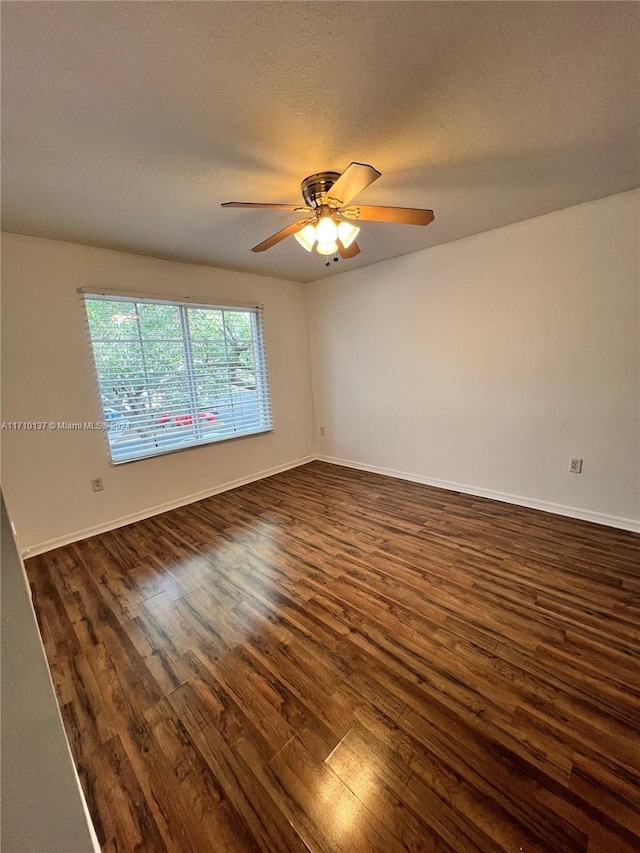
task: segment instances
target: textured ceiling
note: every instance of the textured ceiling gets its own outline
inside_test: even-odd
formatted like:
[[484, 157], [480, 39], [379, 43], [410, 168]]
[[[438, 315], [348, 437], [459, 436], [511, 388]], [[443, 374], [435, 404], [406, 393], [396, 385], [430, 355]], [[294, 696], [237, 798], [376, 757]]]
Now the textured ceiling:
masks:
[[[3, 2], [2, 47], [3, 229], [304, 281], [389, 258], [638, 186], [640, 182], [639, 4], [611, 2]], [[364, 223], [359, 241], [363, 254], [325, 269], [322, 257], [304, 252], [291, 237], [260, 256], [249, 249], [293, 220], [288, 212], [221, 210], [223, 200], [300, 203], [300, 179], [318, 170], [343, 170], [352, 159], [375, 165], [383, 176], [358, 198], [362, 203], [434, 208], [436, 220], [429, 228]]]

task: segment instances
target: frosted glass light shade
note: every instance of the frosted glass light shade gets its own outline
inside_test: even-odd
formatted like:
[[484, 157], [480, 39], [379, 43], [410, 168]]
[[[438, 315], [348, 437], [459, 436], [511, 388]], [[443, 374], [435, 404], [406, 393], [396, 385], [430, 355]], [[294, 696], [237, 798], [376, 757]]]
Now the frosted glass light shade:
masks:
[[318, 242], [316, 249], [319, 254], [325, 255], [329, 255], [333, 254], [337, 252], [337, 244], [334, 240], [334, 242]]
[[329, 216], [325, 216], [320, 219], [315, 228], [316, 238], [318, 242], [324, 244], [335, 243], [338, 236], [338, 227], [334, 221]]
[[355, 240], [360, 230], [360, 228], [346, 221], [341, 221], [338, 225], [338, 237], [345, 249]]
[[293, 235], [298, 242], [306, 251], [311, 252], [316, 239], [315, 228], [313, 224], [309, 224]]

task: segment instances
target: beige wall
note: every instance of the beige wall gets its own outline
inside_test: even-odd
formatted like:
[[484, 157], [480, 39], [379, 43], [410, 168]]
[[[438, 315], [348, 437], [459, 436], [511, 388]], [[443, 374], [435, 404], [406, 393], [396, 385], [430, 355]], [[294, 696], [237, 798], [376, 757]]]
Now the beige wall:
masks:
[[[154, 295], [187, 295], [195, 299], [264, 304], [265, 339], [271, 384], [275, 428], [272, 433], [230, 441], [118, 466], [110, 466], [102, 432], [3, 431], [3, 488], [21, 548], [37, 550], [59, 541], [68, 541], [96, 528], [113, 526], [116, 521], [150, 514], [155, 508], [177, 504], [211, 492], [228, 483], [250, 479], [266, 471], [294, 464], [312, 454], [311, 399], [308, 334], [304, 285], [293, 282], [162, 260], [5, 233], [2, 244], [3, 316], [3, 368], [2, 421], [89, 421], [101, 419], [81, 301], [75, 289], [81, 286], [96, 286]], [[105, 491], [93, 494], [90, 479], [102, 476]]]
[[[638, 361], [638, 235], [640, 194], [637, 190], [336, 276], [307, 286], [291, 282], [15, 235], [3, 235], [3, 420], [72, 421], [97, 420], [100, 416], [77, 287], [84, 285], [224, 301], [263, 302], [275, 422], [275, 432], [115, 467], [109, 464], [102, 434], [93, 432], [2, 432], [4, 489], [22, 548], [34, 551], [183, 502], [319, 454], [324, 458], [636, 529], [640, 512]], [[307, 309], [312, 333], [315, 446], [312, 431]], [[570, 455], [585, 459], [581, 476], [567, 472]], [[93, 494], [89, 480], [102, 476], [106, 490]]]
[[[635, 191], [569, 209], [312, 283], [309, 292], [317, 450], [327, 458], [441, 484], [622, 526], [639, 529], [638, 258], [640, 192]], [[571, 455], [585, 459], [581, 476], [567, 472]]]

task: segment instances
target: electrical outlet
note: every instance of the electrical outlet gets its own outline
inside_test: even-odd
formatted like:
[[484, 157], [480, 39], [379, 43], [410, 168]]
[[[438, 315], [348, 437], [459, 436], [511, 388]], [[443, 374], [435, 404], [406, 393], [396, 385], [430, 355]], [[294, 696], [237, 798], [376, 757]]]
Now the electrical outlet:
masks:
[[104, 490], [103, 482], [101, 478], [98, 478], [91, 480], [91, 485], [93, 492], [98, 492]]
[[580, 474], [582, 471], [582, 464], [583, 460], [580, 458], [570, 458], [569, 472], [574, 473]]
[[324, 426], [321, 426], [320, 429], [320, 434], [321, 436], [325, 436], [326, 434], [326, 430]]

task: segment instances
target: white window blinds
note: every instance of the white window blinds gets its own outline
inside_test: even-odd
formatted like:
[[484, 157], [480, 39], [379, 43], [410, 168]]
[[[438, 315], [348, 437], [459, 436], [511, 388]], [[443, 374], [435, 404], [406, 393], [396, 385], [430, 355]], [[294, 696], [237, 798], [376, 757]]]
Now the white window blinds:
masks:
[[144, 458], [194, 446], [272, 430], [272, 423], [260, 308], [211, 305], [114, 295], [83, 290], [90, 336], [111, 458], [114, 464]]

